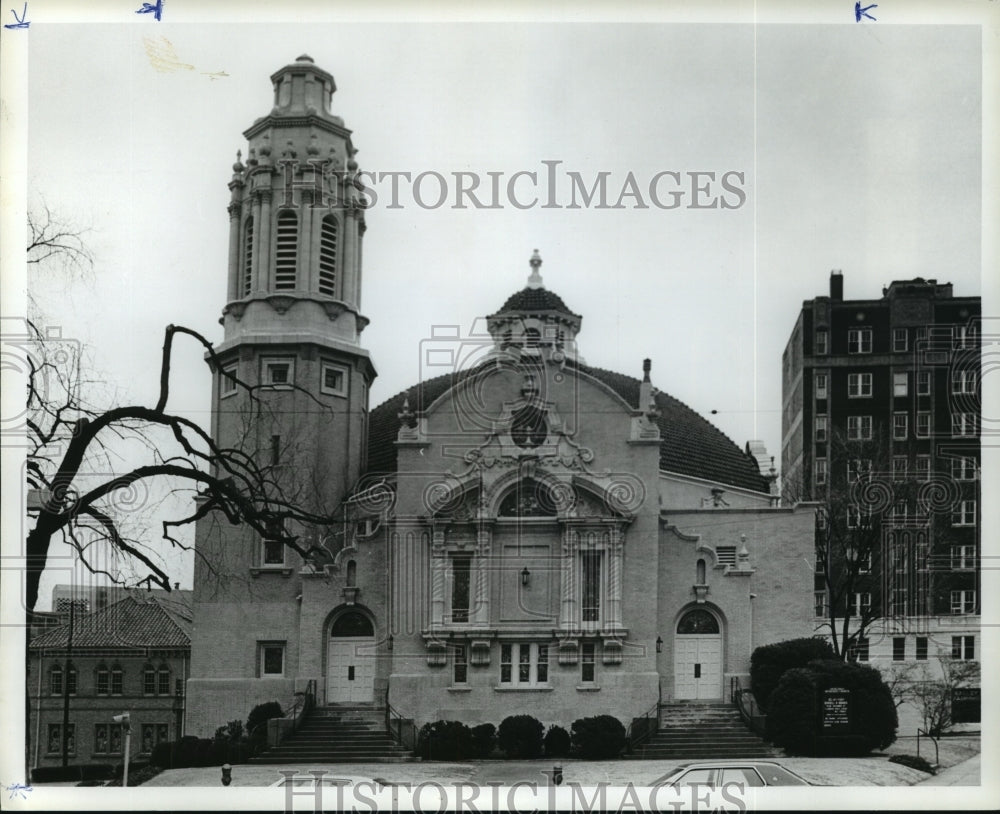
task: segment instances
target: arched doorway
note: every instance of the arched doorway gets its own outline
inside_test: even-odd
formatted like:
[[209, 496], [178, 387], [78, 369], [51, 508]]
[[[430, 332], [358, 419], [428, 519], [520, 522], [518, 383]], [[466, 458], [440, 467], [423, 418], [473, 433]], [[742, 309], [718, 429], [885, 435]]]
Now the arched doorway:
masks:
[[344, 703], [371, 702], [374, 697], [374, 682], [376, 663], [374, 627], [368, 616], [356, 610], [350, 610], [339, 615], [331, 625], [328, 645], [326, 703]]
[[674, 695], [677, 700], [720, 700], [722, 696], [722, 639], [719, 622], [715, 615], [708, 610], [697, 608], [688, 611], [681, 616], [676, 627], [674, 642]]

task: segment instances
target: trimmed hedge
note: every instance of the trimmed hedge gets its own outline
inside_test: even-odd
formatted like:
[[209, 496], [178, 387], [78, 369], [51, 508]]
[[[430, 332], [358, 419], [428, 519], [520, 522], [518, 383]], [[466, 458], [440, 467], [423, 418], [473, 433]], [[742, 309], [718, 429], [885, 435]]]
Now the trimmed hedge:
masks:
[[472, 753], [472, 732], [463, 722], [439, 720], [424, 725], [418, 735], [416, 751], [417, 755], [424, 759], [449, 760], [468, 759]]
[[[867, 666], [835, 660], [813, 661], [806, 667], [786, 671], [770, 697], [771, 707], [767, 716], [767, 739], [790, 754], [842, 756], [858, 756], [867, 754], [876, 748], [884, 749], [895, 741], [898, 723], [896, 709], [891, 693], [878, 670]], [[823, 690], [832, 687], [842, 687], [851, 691], [852, 717], [852, 732], [842, 736], [823, 735], [820, 706]]]
[[498, 745], [508, 758], [513, 759], [521, 758], [526, 759], [542, 757], [544, 727], [540, 721], [529, 715], [508, 716], [501, 722], [498, 732]]
[[496, 745], [496, 727], [490, 723], [486, 723], [475, 726], [471, 730], [471, 747], [473, 756], [480, 758], [487, 758], [491, 756]]
[[762, 710], [767, 711], [770, 697], [785, 672], [790, 669], [801, 668], [816, 660], [834, 660], [836, 655], [830, 643], [824, 639], [805, 637], [757, 647], [752, 654], [750, 671], [752, 691], [755, 698]]
[[214, 766], [220, 766], [225, 763], [236, 764], [245, 763], [252, 754], [251, 745], [246, 741], [233, 742], [198, 738], [193, 736], [185, 736], [181, 740], [157, 744], [151, 753], [149, 764], [167, 769]]
[[86, 765], [50, 766], [37, 767], [32, 770], [31, 777], [33, 783], [106, 780], [113, 776], [114, 768], [113, 764], [90, 764]]
[[551, 725], [544, 736], [544, 749], [546, 757], [565, 757], [570, 753], [571, 745], [571, 736], [565, 729], [557, 725]]
[[889, 758], [889, 762], [906, 766], [932, 775], [936, 774], [935, 770], [927, 760], [919, 756], [902, 754], [898, 755], [894, 755]]
[[574, 752], [581, 758], [614, 758], [620, 754], [625, 744], [626, 730], [623, 724], [615, 717], [607, 715], [577, 719], [572, 725], [572, 744]]

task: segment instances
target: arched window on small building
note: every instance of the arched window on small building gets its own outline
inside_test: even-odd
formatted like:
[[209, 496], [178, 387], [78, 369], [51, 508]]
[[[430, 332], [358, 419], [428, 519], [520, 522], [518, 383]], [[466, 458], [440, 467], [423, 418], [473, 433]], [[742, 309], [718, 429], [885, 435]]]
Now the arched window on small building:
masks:
[[706, 563], [704, 559], [698, 559], [696, 566], [696, 584], [701, 585], [706, 585]]
[[346, 582], [347, 586], [351, 587], [356, 586], [356, 572], [357, 568], [355, 560], [349, 560], [347, 564]]

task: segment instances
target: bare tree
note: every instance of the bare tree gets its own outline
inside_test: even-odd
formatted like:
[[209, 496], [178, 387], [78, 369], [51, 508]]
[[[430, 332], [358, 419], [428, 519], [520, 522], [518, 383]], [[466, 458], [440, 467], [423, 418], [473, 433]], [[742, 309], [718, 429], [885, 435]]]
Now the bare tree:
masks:
[[[176, 518], [161, 521], [161, 535], [171, 546], [186, 547], [175, 535], [175, 530], [217, 512], [231, 524], [245, 524], [266, 538], [284, 543], [306, 558], [317, 552], [296, 530], [333, 525], [335, 508], [304, 500], [301, 488], [291, 487], [278, 462], [259, 455], [252, 441], [224, 447], [196, 422], [168, 410], [173, 343], [176, 336], [192, 337], [206, 353], [212, 366], [246, 394], [247, 420], [267, 414], [268, 388], [246, 383], [220, 366], [213, 345], [197, 331], [172, 325], [166, 327], [160, 363], [160, 393], [155, 405], [127, 405], [98, 410], [84, 404], [71, 374], [79, 362], [51, 359], [40, 332], [33, 328], [38, 353], [29, 356], [27, 429], [29, 442], [27, 481], [35, 521], [27, 536], [27, 607], [33, 611], [38, 598], [38, 588], [53, 539], [61, 539], [75, 549], [85, 567], [118, 579], [94, 561], [92, 547], [95, 536], [142, 566], [149, 573], [138, 582], [170, 589], [170, 579], [138, 535], [127, 535], [114, 508], [115, 494], [141, 483], [159, 482], [196, 491], [199, 498], [193, 511]], [[131, 441], [143, 444], [149, 461], [117, 471], [109, 448]]]
[[65, 269], [87, 276], [93, 271], [94, 259], [84, 239], [86, 231], [52, 213], [45, 201], [41, 200], [29, 213], [27, 243], [27, 263], [31, 266], [50, 265], [54, 262], [61, 264]]
[[930, 673], [931, 667], [924, 665], [921, 677], [912, 681], [906, 693], [906, 699], [916, 706], [922, 717], [924, 730], [936, 737], [954, 724], [953, 698], [956, 690], [980, 686], [981, 674], [980, 663], [976, 661], [945, 658], [939, 658], [941, 673], [939, 677], [932, 677]]

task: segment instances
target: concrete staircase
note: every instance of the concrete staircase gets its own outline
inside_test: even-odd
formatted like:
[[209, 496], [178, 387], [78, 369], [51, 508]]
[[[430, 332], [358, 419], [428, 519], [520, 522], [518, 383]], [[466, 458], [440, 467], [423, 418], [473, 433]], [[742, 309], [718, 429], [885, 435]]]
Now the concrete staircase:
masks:
[[370, 762], [399, 762], [412, 759], [412, 753], [397, 744], [385, 730], [385, 709], [369, 704], [343, 705], [315, 707], [295, 733], [285, 739], [280, 745], [269, 748], [248, 762], [260, 764], [288, 764]]
[[731, 758], [766, 758], [778, 753], [745, 725], [735, 705], [719, 703], [692, 703], [663, 704], [659, 707], [660, 727], [656, 734], [635, 750], [634, 757], [644, 759], [707, 760]]

